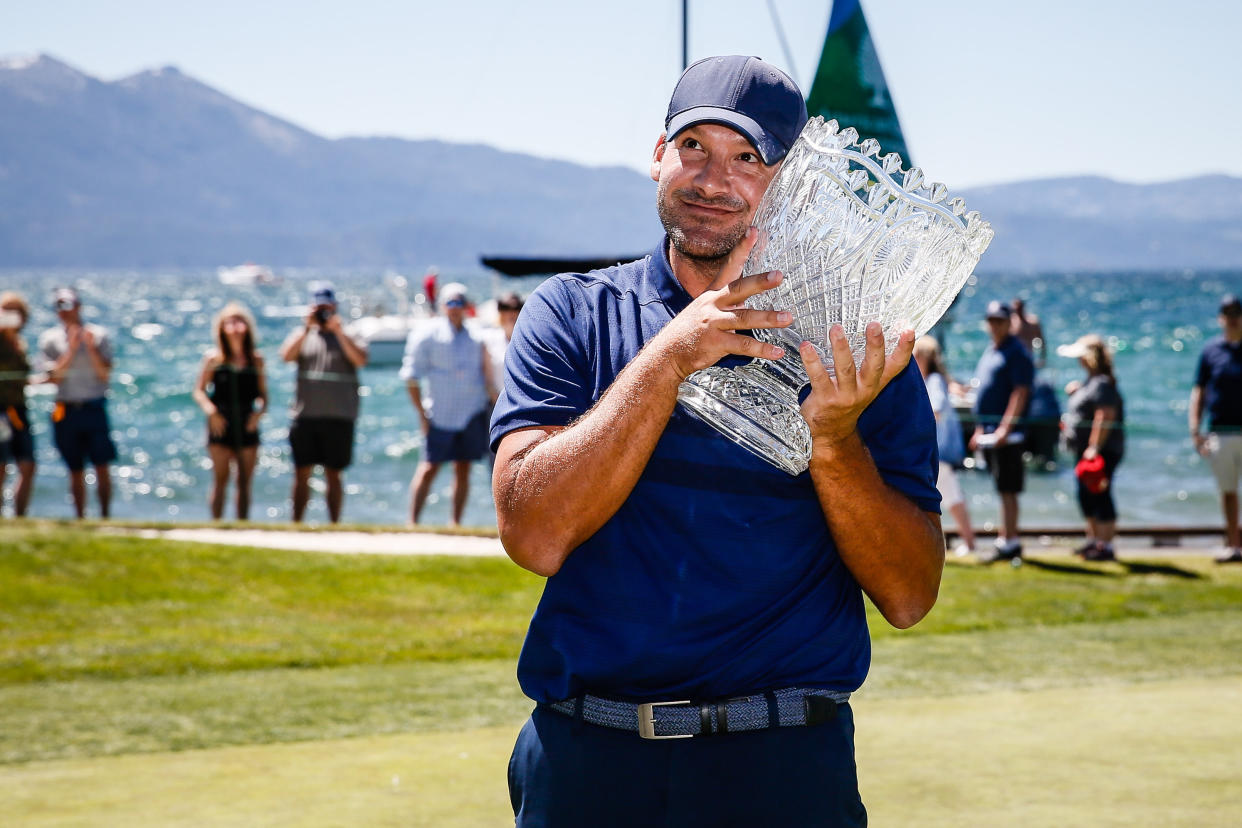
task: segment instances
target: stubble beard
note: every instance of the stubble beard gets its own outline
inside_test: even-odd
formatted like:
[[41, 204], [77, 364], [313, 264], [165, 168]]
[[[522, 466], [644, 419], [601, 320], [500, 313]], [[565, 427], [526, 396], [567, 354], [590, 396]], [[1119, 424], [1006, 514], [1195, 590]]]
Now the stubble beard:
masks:
[[676, 190], [670, 194], [666, 182], [659, 182], [657, 189], [657, 211], [662, 224], [674, 248], [683, 256], [692, 260], [704, 262], [716, 262], [725, 259], [745, 237], [750, 225], [746, 218], [749, 211], [741, 212], [736, 223], [719, 229], [703, 226], [686, 226], [692, 223], [676, 209], [679, 199], [706, 205], [739, 208], [746, 206], [738, 198], [723, 196], [713, 199], [705, 199], [687, 190]]

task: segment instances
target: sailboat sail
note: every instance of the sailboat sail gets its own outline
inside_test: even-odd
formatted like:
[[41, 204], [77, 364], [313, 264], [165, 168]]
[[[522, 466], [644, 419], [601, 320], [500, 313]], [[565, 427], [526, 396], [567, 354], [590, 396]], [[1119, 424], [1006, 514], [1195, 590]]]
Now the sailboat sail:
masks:
[[807, 102], [810, 116], [821, 115], [827, 119], [835, 118], [842, 127], [852, 126], [863, 136], [877, 139], [884, 151], [898, 151], [908, 167], [912, 162], [900, 125], [859, 0], [834, 0], [822, 54]]

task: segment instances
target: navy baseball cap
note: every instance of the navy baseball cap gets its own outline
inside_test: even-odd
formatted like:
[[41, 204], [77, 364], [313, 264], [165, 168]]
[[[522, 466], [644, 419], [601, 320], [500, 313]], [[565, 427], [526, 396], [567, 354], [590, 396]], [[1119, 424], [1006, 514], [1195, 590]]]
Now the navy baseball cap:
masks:
[[1229, 294], [1222, 297], [1219, 307], [1219, 313], [1224, 315], [1231, 316], [1242, 315], [1242, 301], [1235, 294]]
[[999, 300], [992, 300], [987, 306], [985, 314], [986, 319], [1009, 319], [1011, 315], [1011, 309], [1009, 305]]
[[670, 141], [681, 132], [694, 125], [706, 123], [720, 124], [738, 131], [754, 145], [765, 164], [771, 165], [784, 158], [808, 120], [806, 105], [800, 90], [786, 73], [757, 57], [735, 55], [704, 58], [689, 66], [682, 75], [672, 94], [665, 122], [666, 140]]
[[311, 300], [313, 304], [320, 305], [337, 305], [337, 300], [334, 286], [328, 282], [315, 282], [310, 285]]

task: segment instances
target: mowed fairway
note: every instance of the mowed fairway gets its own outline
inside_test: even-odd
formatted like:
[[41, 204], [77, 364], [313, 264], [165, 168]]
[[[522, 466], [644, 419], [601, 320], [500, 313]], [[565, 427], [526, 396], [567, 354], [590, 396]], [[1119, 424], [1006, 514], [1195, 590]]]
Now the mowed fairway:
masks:
[[[529, 707], [513, 680], [513, 661], [542, 583], [502, 560], [354, 558], [152, 541], [34, 525], [0, 530], [0, 821], [16, 825], [378, 825], [489, 826], [511, 824], [504, 775], [512, 740]], [[1191, 558], [1087, 566], [1053, 554], [1021, 569], [950, 565], [937, 611], [916, 629], [897, 634], [872, 617], [876, 638], [873, 675], [856, 700], [861, 787], [875, 826], [1002, 825], [1237, 825], [1242, 808], [1242, 571]]]

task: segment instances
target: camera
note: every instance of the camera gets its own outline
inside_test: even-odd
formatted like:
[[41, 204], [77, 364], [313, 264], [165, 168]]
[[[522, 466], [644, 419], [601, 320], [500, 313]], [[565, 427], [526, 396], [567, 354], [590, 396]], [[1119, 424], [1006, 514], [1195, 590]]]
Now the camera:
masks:
[[322, 306], [315, 309], [314, 313], [314, 317], [318, 324], [323, 325], [334, 315], [335, 311], [334, 309], [328, 306]]

